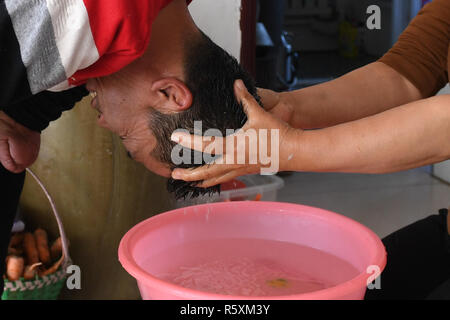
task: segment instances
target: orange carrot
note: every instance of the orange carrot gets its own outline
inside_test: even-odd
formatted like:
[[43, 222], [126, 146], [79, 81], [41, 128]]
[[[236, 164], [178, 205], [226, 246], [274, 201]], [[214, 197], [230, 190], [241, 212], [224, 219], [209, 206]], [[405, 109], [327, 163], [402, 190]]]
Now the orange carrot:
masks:
[[28, 265], [25, 267], [24, 274], [23, 276], [25, 280], [31, 280], [35, 278], [37, 274], [37, 268], [43, 264], [40, 262], [32, 265]]
[[54, 265], [49, 268], [45, 270], [39, 271], [39, 275], [42, 277], [56, 272], [62, 263], [64, 259], [64, 258], [62, 255], [61, 257]]
[[261, 194], [257, 194], [254, 200], [255, 201], [260, 201], [262, 197], [262, 195]]
[[51, 252], [51, 256], [53, 261], [55, 261], [61, 257], [62, 253], [62, 242], [61, 237], [58, 237], [53, 243], [50, 250]]
[[16, 248], [12, 247], [8, 247], [8, 255], [22, 256], [23, 252], [23, 250], [21, 249]]
[[39, 262], [39, 254], [36, 246], [36, 242], [34, 237], [32, 233], [28, 232], [24, 234], [23, 245], [26, 258], [27, 265], [32, 265]]
[[35, 230], [34, 235], [36, 243], [36, 247], [38, 251], [39, 259], [44, 265], [49, 265], [51, 262], [50, 253], [48, 245], [48, 241], [47, 232], [43, 229], [39, 228]]
[[10, 240], [9, 247], [18, 247], [22, 245], [23, 237], [24, 239], [24, 234], [21, 232], [17, 233], [13, 233]]
[[23, 253], [22, 244], [24, 236], [24, 234], [22, 233], [13, 233], [11, 236], [11, 237], [8, 248], [8, 255], [10, 255], [21, 256]]
[[24, 260], [22, 257], [14, 256], [8, 256], [7, 259], [7, 268], [6, 275], [9, 281], [14, 281], [19, 280], [23, 273], [24, 269]]

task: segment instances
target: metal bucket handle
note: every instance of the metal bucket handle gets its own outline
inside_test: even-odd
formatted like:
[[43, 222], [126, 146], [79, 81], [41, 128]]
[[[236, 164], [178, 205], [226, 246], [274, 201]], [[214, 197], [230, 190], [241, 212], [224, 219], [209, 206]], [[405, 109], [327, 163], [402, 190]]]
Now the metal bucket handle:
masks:
[[45, 194], [51, 206], [54, 215], [56, 219], [62, 243], [63, 264], [62, 264], [64, 269], [65, 269], [72, 264], [72, 261], [69, 254], [68, 245], [68, 240], [66, 236], [62, 222], [55, 205], [53, 200], [41, 181], [28, 167], [26, 170], [35, 180], [41, 188]]

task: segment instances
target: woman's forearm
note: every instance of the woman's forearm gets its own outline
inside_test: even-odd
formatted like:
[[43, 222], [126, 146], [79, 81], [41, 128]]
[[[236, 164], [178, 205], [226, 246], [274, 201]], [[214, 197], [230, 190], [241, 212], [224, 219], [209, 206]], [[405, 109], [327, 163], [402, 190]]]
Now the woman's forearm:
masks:
[[300, 171], [331, 172], [376, 173], [384, 173], [405, 170], [450, 159], [450, 95], [443, 95], [415, 102], [386, 111], [376, 115], [355, 121], [323, 129], [301, 132], [297, 140], [296, 153], [285, 170]]
[[294, 110], [289, 124], [294, 127], [306, 129], [323, 128], [367, 117], [416, 100], [422, 99], [420, 92], [412, 83], [392, 68], [380, 62], [375, 62], [332, 81], [318, 85], [295, 91], [283, 93], [280, 96], [284, 103], [289, 104]]

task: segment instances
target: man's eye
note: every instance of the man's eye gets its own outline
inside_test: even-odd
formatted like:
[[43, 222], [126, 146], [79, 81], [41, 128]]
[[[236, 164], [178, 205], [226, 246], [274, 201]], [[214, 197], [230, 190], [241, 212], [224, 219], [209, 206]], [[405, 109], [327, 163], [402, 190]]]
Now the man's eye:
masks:
[[130, 159], [134, 159], [133, 158], [132, 154], [128, 151], [127, 150], [127, 155]]

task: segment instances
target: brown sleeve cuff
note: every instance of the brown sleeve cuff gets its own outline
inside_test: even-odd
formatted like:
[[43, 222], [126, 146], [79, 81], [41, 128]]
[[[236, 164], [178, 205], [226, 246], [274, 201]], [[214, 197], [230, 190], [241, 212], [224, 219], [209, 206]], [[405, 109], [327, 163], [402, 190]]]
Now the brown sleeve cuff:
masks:
[[404, 55], [400, 52], [396, 52], [392, 50], [378, 60], [381, 62], [389, 66], [398, 72], [412, 83], [421, 93], [423, 98], [434, 96], [437, 92], [445, 86], [448, 81], [448, 76], [445, 70], [436, 71], [430, 64], [425, 61], [413, 61], [416, 59]]

